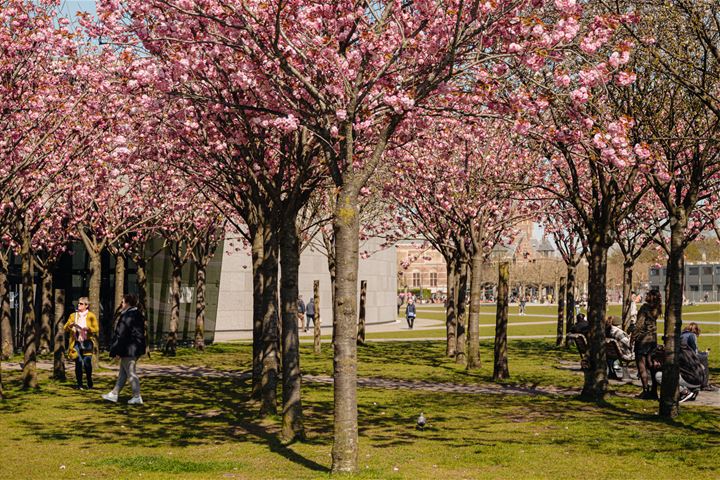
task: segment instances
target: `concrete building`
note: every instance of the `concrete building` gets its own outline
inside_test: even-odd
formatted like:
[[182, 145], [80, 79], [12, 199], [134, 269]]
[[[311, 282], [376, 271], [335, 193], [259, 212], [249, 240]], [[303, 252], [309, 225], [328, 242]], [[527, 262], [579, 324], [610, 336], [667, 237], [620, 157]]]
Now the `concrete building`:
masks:
[[[209, 342], [251, 338], [252, 326], [252, 267], [248, 250], [230, 253], [229, 242], [224, 243], [217, 250], [207, 269], [205, 324], [205, 341]], [[395, 248], [380, 249], [380, 240], [370, 240], [361, 247], [361, 251], [376, 252], [367, 258], [360, 258], [359, 280], [367, 280], [366, 324], [395, 321], [397, 304], [395, 284], [397, 275]], [[170, 283], [172, 268], [170, 258], [162, 247], [162, 240], [155, 240], [148, 245], [147, 252], [151, 258], [146, 265], [147, 281], [148, 339], [152, 345], [164, 346], [169, 328], [171, 307]], [[77, 242], [72, 245], [71, 253], [64, 254], [58, 263], [53, 276], [53, 287], [57, 299], [62, 299], [62, 305], [54, 305], [64, 311], [63, 318], [73, 311], [78, 298], [89, 294], [89, 258], [82, 243]], [[309, 248], [302, 253], [299, 281], [300, 292], [306, 303], [313, 294], [313, 280], [320, 280], [321, 318], [324, 333], [330, 333], [332, 325], [331, 289], [326, 256]], [[195, 268], [191, 261], [182, 268], [178, 336], [179, 344], [189, 344], [194, 337], [196, 309]], [[102, 252], [101, 297], [100, 305], [90, 306], [101, 322], [101, 344], [106, 346], [111, 330], [112, 313], [114, 309], [115, 259], [108, 252]], [[10, 261], [8, 280], [11, 325], [16, 347], [23, 345], [22, 325], [22, 295], [19, 257], [12, 255]], [[137, 294], [137, 267], [129, 260], [124, 272], [125, 292]], [[36, 312], [40, 311], [40, 278], [36, 274]]]
[[[214, 334], [214, 341], [224, 341], [247, 337], [248, 332], [252, 332], [252, 272], [249, 252], [230, 253], [224, 252], [222, 256]], [[397, 275], [395, 247], [380, 249], [380, 240], [370, 239], [359, 249], [374, 252], [368, 259], [360, 258], [358, 281], [367, 280], [366, 324], [395, 321], [396, 317], [397, 299], [395, 285]], [[320, 280], [320, 314], [322, 328], [332, 327], [331, 286], [326, 255], [321, 252], [308, 248], [302, 253], [299, 280], [299, 290], [306, 304], [312, 296], [314, 280]]]
[[[720, 262], [698, 263], [690, 262], [685, 264], [685, 282], [684, 295], [687, 301], [696, 303], [705, 301], [714, 302], [720, 301]], [[666, 267], [651, 267], [649, 270], [649, 283], [651, 289], [659, 289], [664, 296], [666, 276]]]

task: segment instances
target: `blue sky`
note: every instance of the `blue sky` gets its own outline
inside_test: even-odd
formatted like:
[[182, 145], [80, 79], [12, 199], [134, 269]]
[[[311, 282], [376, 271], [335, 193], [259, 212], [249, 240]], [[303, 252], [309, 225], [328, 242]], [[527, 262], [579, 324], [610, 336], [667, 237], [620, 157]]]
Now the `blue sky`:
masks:
[[91, 13], [96, 16], [96, 4], [95, 0], [64, 0], [61, 4], [60, 10], [64, 16], [68, 16], [72, 19], [78, 11], [83, 11]]

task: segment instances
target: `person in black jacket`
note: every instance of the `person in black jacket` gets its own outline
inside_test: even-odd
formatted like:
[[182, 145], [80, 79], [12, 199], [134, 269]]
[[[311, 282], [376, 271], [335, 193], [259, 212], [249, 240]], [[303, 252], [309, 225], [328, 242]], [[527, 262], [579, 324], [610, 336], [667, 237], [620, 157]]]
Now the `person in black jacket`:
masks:
[[409, 297], [406, 309], [406, 320], [408, 324], [409, 329], [413, 329], [416, 315], [416, 308], [415, 303], [413, 297]]
[[103, 399], [116, 403], [120, 392], [129, 378], [132, 388], [133, 396], [127, 403], [131, 405], [144, 404], [140, 392], [140, 382], [136, 372], [136, 361], [146, 352], [145, 322], [143, 316], [137, 306], [138, 300], [135, 295], [129, 294], [124, 296], [119, 320], [116, 325], [109, 354], [111, 358], [120, 358], [120, 368], [118, 378], [114, 389], [109, 393], [102, 395]]

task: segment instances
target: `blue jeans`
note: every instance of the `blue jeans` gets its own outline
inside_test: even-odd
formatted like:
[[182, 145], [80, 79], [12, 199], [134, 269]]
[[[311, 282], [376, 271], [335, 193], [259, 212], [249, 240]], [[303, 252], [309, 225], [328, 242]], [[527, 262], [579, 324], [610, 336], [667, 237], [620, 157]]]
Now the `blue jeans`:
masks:
[[79, 354], [75, 361], [75, 373], [78, 387], [83, 387], [83, 370], [84, 368], [88, 388], [93, 388], [92, 371], [92, 356], [86, 356]]

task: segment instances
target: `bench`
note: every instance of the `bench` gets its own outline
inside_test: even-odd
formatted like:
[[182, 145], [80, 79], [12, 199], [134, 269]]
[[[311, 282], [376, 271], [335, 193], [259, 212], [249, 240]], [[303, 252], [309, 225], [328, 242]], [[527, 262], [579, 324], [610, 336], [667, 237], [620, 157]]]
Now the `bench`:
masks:
[[[583, 334], [571, 333], [566, 336], [566, 345], [570, 345], [571, 342], [575, 344], [581, 359], [581, 367], [583, 370], [588, 368], [589, 364], [589, 346], [586, 338]], [[622, 369], [623, 379], [630, 376], [628, 371], [628, 367], [631, 361], [623, 359], [620, 347], [618, 343], [615, 339], [606, 339], [605, 342], [606, 358], [609, 360], [618, 360]]]
[[634, 355], [632, 355], [632, 359], [623, 358], [622, 351], [618, 342], [615, 339], [609, 338], [605, 340], [605, 344], [606, 356], [608, 360], [617, 360], [622, 370], [622, 375], [621, 380], [627, 377], [630, 378], [630, 375], [628, 369], [629, 364], [634, 360]]

